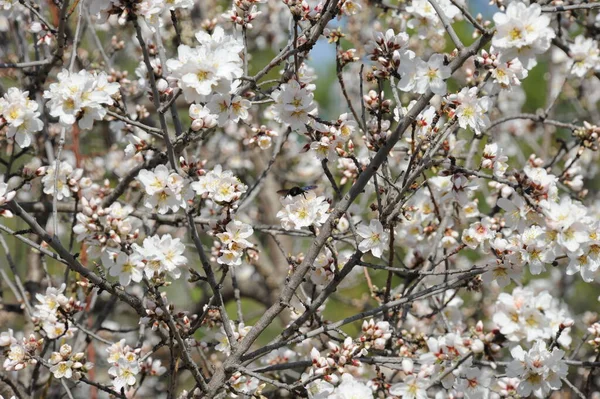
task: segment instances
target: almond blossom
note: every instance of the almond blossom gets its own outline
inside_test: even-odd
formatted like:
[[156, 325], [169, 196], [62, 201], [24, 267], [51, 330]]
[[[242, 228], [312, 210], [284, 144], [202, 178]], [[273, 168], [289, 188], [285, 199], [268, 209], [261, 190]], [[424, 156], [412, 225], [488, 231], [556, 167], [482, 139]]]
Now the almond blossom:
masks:
[[197, 195], [208, 197], [218, 203], [230, 204], [238, 200], [241, 196], [247, 190], [247, 186], [240, 181], [231, 171], [223, 171], [221, 165], [216, 165], [214, 169], [208, 172], [190, 185]]
[[[2, 182], [0, 185], [0, 206], [4, 206], [14, 199], [16, 192], [14, 191], [9, 191], [8, 184]], [[13, 216], [12, 212], [6, 209], [0, 210], [0, 215], [9, 218]]]
[[315, 264], [313, 269], [310, 274], [311, 280], [315, 285], [323, 286], [329, 283], [333, 278], [335, 274], [335, 261], [332, 255], [332, 251], [325, 247], [322, 252], [315, 260]]
[[188, 200], [192, 198], [193, 194], [186, 185], [183, 177], [175, 172], [171, 172], [165, 165], [160, 165], [151, 171], [144, 169], [138, 174], [137, 179], [144, 187], [147, 195], [145, 202], [145, 206], [151, 209], [157, 209], [158, 214], [165, 214], [170, 210], [176, 213], [180, 208], [186, 209]]
[[329, 398], [336, 399], [350, 399], [358, 397], [368, 399], [373, 399], [373, 393], [371, 389], [363, 383], [357, 380], [349, 373], [346, 373], [342, 375], [340, 383], [329, 397]]
[[230, 85], [232, 81], [242, 75], [242, 62], [239, 54], [243, 47], [239, 41], [224, 32], [223, 27], [217, 26], [212, 35], [205, 32], [197, 32], [196, 39], [201, 46], [193, 47], [181, 44], [177, 50], [178, 57], [167, 61], [166, 66], [174, 78], [178, 79], [178, 84], [182, 89], [187, 102], [203, 102], [220, 84]]
[[207, 105], [207, 107], [212, 113], [217, 116], [217, 121], [219, 126], [223, 126], [229, 121], [236, 123], [240, 120], [244, 120], [249, 117], [248, 110], [251, 105], [249, 101], [241, 97], [234, 94], [224, 93], [226, 94], [215, 94]]
[[475, 399], [484, 397], [489, 394], [490, 390], [491, 376], [486, 370], [482, 370], [476, 367], [471, 367], [461, 371], [454, 385], [454, 389], [458, 392], [464, 393], [464, 397], [468, 399]]
[[[413, 1], [411, 5], [407, 7], [407, 11], [415, 18], [409, 20], [407, 26], [413, 29], [417, 29], [421, 39], [424, 39], [433, 32], [443, 33], [443, 28], [441, 22], [435, 10], [427, 0], [416, 0], [418, 1]], [[448, 0], [441, 0], [437, 2], [447, 18], [452, 19], [456, 17], [459, 13], [459, 9]]]
[[217, 126], [217, 118], [213, 115], [208, 107], [196, 104], [191, 104], [189, 110], [189, 115], [192, 120], [191, 129], [197, 131], [203, 129], [208, 129]]
[[361, 341], [366, 343], [365, 347], [368, 349], [371, 345], [374, 349], [382, 350], [385, 348], [387, 341], [391, 338], [390, 327], [389, 322], [381, 321], [376, 323], [372, 318], [371, 320], [363, 322], [362, 329], [363, 334], [360, 339]]
[[508, 168], [508, 157], [502, 154], [503, 150], [495, 143], [485, 145], [483, 153], [482, 167], [488, 169], [492, 169], [495, 176], [502, 177], [505, 173]]
[[551, 18], [546, 14], [542, 14], [541, 6], [536, 3], [530, 5], [520, 2], [512, 2], [506, 8], [504, 13], [500, 12], [496, 13], [493, 18], [496, 25], [496, 32], [491, 42], [495, 48], [501, 51], [502, 56], [507, 60], [518, 58], [526, 69], [531, 69], [537, 64], [536, 55], [545, 52], [550, 47], [551, 41], [555, 36], [554, 30], [549, 27]]
[[114, 101], [112, 97], [119, 92], [119, 83], [109, 83], [107, 75], [103, 72], [98, 74], [89, 72], [85, 70], [75, 73], [64, 70], [57, 76], [58, 82], [50, 85], [49, 90], [44, 92], [44, 98], [48, 99], [47, 106], [52, 116], [59, 118], [61, 124], [67, 127], [77, 123], [81, 129], [91, 129], [94, 121], [102, 120], [106, 114], [105, 105], [112, 105]]
[[114, 377], [113, 381], [113, 385], [116, 390], [120, 391], [133, 385], [136, 383], [136, 376], [139, 372], [139, 366], [137, 361], [130, 362], [123, 358], [120, 358], [113, 367], [109, 368], [109, 375]]
[[388, 248], [389, 235], [384, 229], [380, 221], [376, 219], [372, 219], [368, 226], [362, 225], [358, 226], [357, 231], [358, 235], [363, 238], [359, 245], [359, 249], [363, 252], [371, 252], [373, 256], [380, 258], [385, 250]]
[[310, 123], [312, 119], [310, 117], [316, 110], [316, 105], [313, 100], [314, 94], [304, 87], [297, 80], [291, 80], [281, 86], [281, 88], [273, 92], [272, 97], [275, 102], [273, 112], [277, 121], [287, 124], [294, 130], [301, 132], [306, 131], [306, 124]]
[[59, 162], [53, 163], [45, 169], [41, 169], [44, 175], [42, 182], [44, 186], [44, 193], [54, 196], [56, 191], [56, 196], [59, 201], [70, 197], [75, 193], [79, 191], [79, 187], [78, 182], [81, 178], [83, 173], [83, 169], [74, 169], [68, 161], [61, 161]]
[[[496, 309], [493, 320], [508, 340], [515, 342], [526, 340], [530, 342], [555, 336], [559, 328], [561, 319], [566, 319], [568, 315], [563, 314], [560, 310], [561, 305], [558, 299], [553, 299], [546, 290], [535, 294], [532, 289], [516, 287], [511, 294], [501, 293], [498, 297]], [[570, 342], [568, 330], [561, 333], [558, 341], [566, 346]]]
[[246, 248], [254, 247], [252, 243], [245, 239], [253, 235], [253, 230], [251, 226], [242, 222], [234, 219], [225, 226], [225, 231], [216, 235], [224, 246], [220, 248], [221, 255], [217, 260], [218, 263], [230, 265], [240, 265], [243, 252]]
[[427, 399], [428, 397], [426, 390], [427, 385], [425, 379], [420, 378], [417, 376], [408, 376], [404, 382], [393, 385], [390, 389], [390, 393], [397, 396], [408, 399]]
[[43, 123], [39, 118], [38, 103], [30, 99], [27, 91], [23, 92], [12, 86], [0, 100], [0, 115], [4, 121], [9, 127], [7, 134], [8, 139], [13, 137], [18, 145], [22, 148], [30, 146], [32, 141], [32, 134], [40, 131], [43, 127]]
[[[228, 355], [231, 353], [231, 345], [224, 328], [222, 326], [220, 331], [216, 333], [215, 338], [219, 343], [216, 345], [215, 349]], [[239, 341], [243, 340], [250, 330], [251, 330], [252, 326], [247, 326], [241, 323], [236, 326], [231, 321], [232, 332], [233, 330], [233, 336], [232, 338], [239, 342]]]
[[544, 341], [537, 341], [529, 351], [525, 351], [521, 346], [517, 346], [510, 351], [514, 359], [507, 367], [507, 376], [519, 378], [520, 381], [517, 387], [517, 393], [522, 396], [526, 397], [532, 394], [536, 397], [541, 398], [546, 397], [552, 390], [556, 390], [560, 388], [562, 384], [561, 378], [567, 376], [568, 368], [563, 359], [565, 352], [557, 348], [553, 348], [551, 352], [548, 350]]
[[59, 352], [53, 352], [50, 357], [50, 364], [52, 364], [49, 370], [56, 379], [64, 378], [68, 379], [79, 380], [83, 374], [88, 372], [94, 365], [90, 362], [85, 362], [85, 355], [83, 352], [73, 353], [70, 345], [65, 344], [60, 347]]
[[447, 98], [457, 106], [454, 113], [461, 128], [471, 128], [476, 134], [480, 135], [484, 129], [488, 126], [490, 122], [487, 113], [491, 105], [491, 101], [488, 96], [478, 97], [478, 90], [475, 88], [464, 88], [458, 93]]
[[51, 339], [56, 339], [60, 337], [71, 338], [77, 328], [70, 324], [67, 317], [81, 310], [79, 303], [72, 298], [67, 297], [63, 294], [66, 288], [64, 284], [59, 288], [48, 287], [45, 294], [36, 294], [36, 298], [39, 303], [35, 305], [35, 309], [34, 314], [39, 324], [47, 337]]
[[402, 78], [398, 84], [399, 88], [404, 91], [411, 91], [422, 94], [429, 90], [438, 95], [445, 95], [447, 90], [445, 80], [451, 76], [451, 69], [445, 64], [443, 55], [439, 54], [435, 54], [430, 57], [429, 62], [425, 62], [419, 58], [410, 59], [406, 57], [400, 64], [399, 72]]
[[310, 226], [319, 227], [327, 220], [328, 216], [329, 205], [323, 196], [317, 196], [315, 192], [311, 191], [304, 194], [293, 197], [289, 196], [282, 197], [280, 201], [283, 207], [275, 216], [280, 219], [283, 227], [287, 230], [294, 229], [299, 229]]
[[109, 274], [119, 278], [119, 283], [124, 286], [129, 285], [133, 281], [138, 283], [143, 279], [144, 261], [143, 263], [144, 257], [140, 254], [135, 252], [129, 255], [123, 252], [118, 252], [104, 251], [102, 257], [102, 262], [105, 267], [109, 269]]
[[[242, 394], [251, 395], [259, 388], [259, 380], [254, 377], [243, 376], [240, 372], [236, 372], [230, 377], [229, 383], [236, 391]], [[238, 394], [232, 394], [231, 397], [238, 397]]]
[[596, 70], [600, 69], [600, 51], [598, 48], [598, 42], [590, 38], [587, 38], [582, 35], [580, 35], [575, 38], [574, 43], [569, 47], [573, 58], [573, 64], [571, 68], [571, 73], [578, 77], [582, 77], [590, 70]]
[[143, 269], [147, 278], [156, 278], [165, 273], [169, 273], [175, 280], [181, 276], [181, 267], [187, 264], [187, 259], [184, 255], [185, 247], [179, 238], [173, 238], [169, 233], [161, 236], [155, 235], [144, 239], [143, 246], [136, 244], [133, 245], [133, 249], [137, 255], [134, 259], [138, 262], [140, 258], [144, 265]]
[[42, 348], [45, 339], [39, 339], [33, 334], [32, 334], [19, 340], [12, 336], [12, 330], [8, 330], [8, 334], [4, 333], [5, 337], [0, 343], [0, 347], [4, 347], [5, 353], [5, 359], [3, 363], [3, 369], [7, 371], [18, 371], [23, 369], [30, 365], [36, 365], [38, 361], [36, 357]]

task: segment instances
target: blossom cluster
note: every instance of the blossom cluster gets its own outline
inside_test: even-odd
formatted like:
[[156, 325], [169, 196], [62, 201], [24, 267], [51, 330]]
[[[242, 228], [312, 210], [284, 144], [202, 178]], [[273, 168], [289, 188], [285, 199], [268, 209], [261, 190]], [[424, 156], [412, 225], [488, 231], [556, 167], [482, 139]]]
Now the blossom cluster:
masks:
[[[534, 293], [531, 289], [516, 287], [511, 294], [501, 293], [498, 297], [496, 309], [493, 319], [499, 330], [509, 341], [518, 342], [522, 340], [533, 342], [543, 339], [550, 339], [557, 336], [561, 324], [569, 319], [569, 315], [564, 308], [560, 308], [558, 302], [547, 292]], [[562, 331], [558, 341], [561, 345], [568, 347], [572, 341], [568, 333]]]
[[28, 97], [29, 92], [24, 92], [15, 87], [11, 87], [8, 91], [0, 100], [0, 114], [3, 120], [8, 125], [7, 138], [13, 138], [21, 148], [30, 147], [32, 140], [32, 134], [40, 131], [43, 127], [43, 122], [39, 119], [40, 113], [38, 110], [39, 104]]
[[50, 356], [49, 362], [52, 365], [49, 370], [53, 374], [54, 378], [59, 379], [63, 378], [68, 379], [79, 380], [83, 374], [88, 372], [94, 365], [90, 362], [85, 362], [85, 354], [82, 352], [73, 353], [71, 345], [65, 344], [60, 347], [58, 352], [53, 352]]
[[[232, 81], [242, 75], [242, 61], [239, 55], [243, 48], [242, 44], [231, 36], [226, 35], [222, 27], [218, 26], [211, 35], [204, 32], [199, 32], [194, 36], [201, 46], [193, 47], [185, 45], [180, 45], [177, 50], [178, 57], [167, 61], [166, 66], [169, 70], [172, 78], [176, 79], [183, 92], [183, 94], [188, 102], [203, 102], [210, 98], [211, 93], [216, 92], [228, 95], [231, 89]], [[213, 97], [216, 106], [219, 100]]]
[[185, 245], [177, 238], [173, 238], [169, 233], [161, 236], [155, 235], [144, 239], [142, 246], [135, 244], [131, 245], [134, 253], [128, 256], [118, 254], [114, 265], [109, 264], [111, 268], [120, 268], [121, 272], [119, 275], [130, 274], [132, 280], [138, 281], [142, 278], [139, 274], [139, 268], [142, 267], [147, 278], [153, 278], [158, 277], [167, 273], [176, 279], [181, 276], [181, 272], [180, 268], [187, 264], [187, 259], [184, 255], [185, 249]]
[[73, 298], [65, 296], [64, 292], [66, 288], [64, 284], [58, 288], [48, 287], [45, 294], [37, 294], [36, 298], [39, 303], [35, 305], [34, 317], [41, 327], [48, 339], [68, 338], [72, 338], [77, 328], [73, 326], [68, 318], [81, 310], [81, 305]]
[[318, 196], [312, 191], [301, 195], [293, 196], [287, 195], [281, 198], [282, 209], [276, 215], [281, 221], [282, 226], [286, 229], [299, 229], [310, 226], [319, 227], [327, 220], [328, 216], [329, 204], [324, 196]]
[[568, 368], [563, 359], [565, 352], [555, 347], [549, 352], [544, 341], [539, 341], [527, 352], [518, 345], [510, 351], [514, 359], [507, 367], [507, 377], [518, 378], [520, 381], [517, 387], [517, 393], [525, 398], [533, 393], [538, 397], [542, 397], [547, 395], [553, 390], [559, 389], [562, 384], [562, 378], [566, 377]]
[[107, 112], [105, 107], [114, 103], [113, 97], [119, 92], [119, 84], [115, 82], [109, 82], [108, 76], [102, 72], [98, 74], [82, 70], [75, 74], [66, 69], [57, 75], [58, 82], [50, 85], [48, 90], [44, 92], [44, 98], [48, 99], [47, 105], [51, 116], [58, 118], [61, 124], [66, 127], [76, 124], [82, 129], [91, 129], [95, 121], [103, 120]]
[[184, 178], [175, 172], [170, 172], [168, 168], [164, 165], [160, 165], [151, 171], [144, 169], [140, 171], [137, 179], [143, 186], [147, 195], [144, 203], [146, 207], [152, 209], [156, 208], [158, 213], [165, 214], [170, 210], [176, 213], [180, 208], [186, 209], [187, 205], [187, 201], [193, 198], [193, 193], [189, 188], [189, 184], [185, 183]]
[[220, 250], [220, 255], [216, 262], [228, 265], [241, 265], [241, 258], [244, 250], [253, 246], [247, 239], [253, 234], [253, 230], [251, 226], [242, 222], [234, 219], [225, 226], [225, 231], [217, 234], [222, 246]]
[[3, 368], [8, 371], [16, 371], [21, 370], [30, 365], [34, 365], [38, 363], [36, 356], [43, 346], [44, 340], [36, 338], [35, 334], [31, 334], [27, 337], [24, 337], [20, 340], [14, 337], [13, 330], [9, 329], [9, 330], [0, 334], [0, 347], [4, 348], [5, 359], [3, 363]]
[[79, 181], [83, 175], [83, 169], [75, 168], [68, 162], [64, 161], [58, 161], [46, 167], [42, 167], [36, 172], [42, 176], [42, 183], [44, 186], [43, 193], [50, 195], [55, 196], [59, 201], [72, 196], [80, 190], [80, 183]]
[[107, 207], [103, 207], [102, 203], [99, 199], [93, 198], [89, 200], [84, 196], [81, 200], [82, 206], [82, 211], [76, 214], [76, 222], [73, 228], [73, 233], [76, 234], [76, 240], [80, 242], [85, 242], [90, 248], [89, 253], [97, 256], [107, 249], [119, 249], [121, 245], [135, 241], [139, 235], [139, 231], [140, 221], [132, 215], [133, 211], [133, 207], [116, 202]]
[[595, 376], [600, 350], [600, 318], [595, 301], [600, 274], [600, 196], [597, 191], [600, 153], [600, 7], [592, 2], [493, 1], [486, 5], [460, 0], [365, 1], [361, 0], [105, 0], [37, 6], [34, 2], [0, 1], [2, 92], [0, 98], [0, 216], [0, 244], [6, 267], [0, 267], [2, 393], [14, 391], [15, 397], [106, 395], [120, 397], [269, 397], [426, 399], [435, 398], [493, 399], [560, 396], [600, 397], [600, 381]]
[[241, 198], [242, 194], [247, 191], [247, 186], [244, 184], [230, 171], [222, 169], [221, 165], [217, 165], [211, 170], [199, 177], [198, 181], [191, 183], [190, 187], [195, 191], [197, 195], [210, 199], [216, 203], [223, 204], [232, 204]]
[[113, 377], [112, 383], [115, 389], [120, 392], [123, 388], [128, 388], [136, 383], [136, 377], [140, 372], [140, 368], [138, 356], [139, 351], [134, 350], [126, 344], [124, 339], [123, 339], [106, 348], [108, 355], [107, 360], [112, 366], [107, 373]]
[[301, 132], [306, 132], [306, 125], [314, 121], [309, 117], [316, 112], [316, 105], [313, 100], [314, 95], [307, 86], [303, 87], [301, 83], [296, 80], [291, 80], [281, 86], [281, 88], [273, 92], [272, 97], [275, 102], [272, 110], [276, 120], [289, 125], [291, 129]]

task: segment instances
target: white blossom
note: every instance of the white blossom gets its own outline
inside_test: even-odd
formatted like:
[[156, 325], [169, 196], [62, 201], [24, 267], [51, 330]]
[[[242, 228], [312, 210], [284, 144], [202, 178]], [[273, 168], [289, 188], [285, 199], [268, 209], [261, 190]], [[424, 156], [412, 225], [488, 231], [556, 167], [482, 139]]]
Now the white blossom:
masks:
[[427, 385], [427, 381], [414, 375], [411, 375], [406, 378], [404, 382], [395, 384], [390, 388], [390, 394], [398, 396], [404, 399], [429, 399], [426, 391]]
[[492, 40], [492, 45], [501, 52], [503, 59], [509, 60], [518, 58], [526, 69], [531, 70], [537, 63], [536, 56], [547, 51], [555, 34], [554, 30], [549, 26], [551, 20], [550, 15], [542, 13], [541, 6], [535, 2], [529, 6], [522, 2], [514, 1], [507, 5], [505, 12], [498, 12], [494, 14], [493, 19], [496, 25], [496, 32]]
[[385, 250], [388, 248], [389, 235], [384, 229], [381, 223], [378, 219], [372, 219], [368, 226], [364, 225], [359, 225], [357, 229], [357, 234], [364, 239], [359, 244], [359, 250], [363, 252], [371, 252], [373, 256], [380, 258]]
[[200, 44], [199, 48], [185, 45], [179, 45], [177, 58], [167, 60], [166, 65], [173, 77], [178, 79], [178, 83], [182, 90], [187, 102], [204, 102], [208, 97], [220, 85], [230, 85], [233, 80], [242, 76], [242, 61], [239, 54], [243, 48], [242, 44], [236, 39], [225, 33], [222, 27], [217, 26], [211, 35], [205, 32], [197, 32], [196, 38]]
[[581, 78], [590, 70], [596, 70], [600, 69], [600, 50], [598, 46], [598, 42], [591, 38], [587, 38], [582, 35], [580, 35], [575, 38], [574, 43], [569, 46], [569, 49], [573, 63], [571, 67], [571, 73], [576, 76]]
[[446, 81], [451, 75], [451, 70], [449, 66], [445, 65], [445, 57], [441, 54], [433, 54], [427, 63], [417, 57], [412, 59], [409, 57], [404, 57], [400, 64], [399, 72], [402, 77], [398, 84], [399, 88], [404, 91], [410, 91], [421, 94], [425, 93], [429, 88], [434, 94], [445, 95], [447, 90]]
[[458, 94], [449, 96], [447, 99], [456, 105], [455, 115], [461, 128], [465, 129], [465, 128], [469, 127], [478, 135], [482, 133], [482, 130], [485, 130], [490, 123], [487, 113], [491, 106], [491, 101], [488, 96], [478, 97], [478, 89], [475, 87], [471, 88], [463, 88]]
[[243, 120], [247, 119], [249, 115], [248, 110], [252, 104], [247, 100], [237, 95], [226, 93], [224, 94], [216, 94], [212, 96], [210, 102], [208, 102], [207, 107], [211, 113], [217, 116], [217, 121], [219, 126], [223, 126], [228, 122], [237, 123], [240, 119]]
[[221, 165], [217, 165], [213, 170], [200, 177], [196, 182], [191, 183], [191, 186], [198, 196], [206, 196], [218, 203], [232, 203], [238, 200], [242, 194], [246, 192], [247, 188], [231, 171], [223, 171]]
[[136, 178], [144, 187], [146, 193], [145, 206], [151, 209], [157, 208], [158, 214], [164, 214], [171, 210], [176, 213], [180, 208], [187, 209], [187, 200], [193, 199], [193, 193], [189, 188], [184, 179], [177, 172], [172, 172], [164, 165], [158, 165], [152, 172], [145, 169], [141, 170]]
[[133, 281], [138, 283], [143, 279], [144, 257], [140, 254], [135, 252], [129, 255], [123, 252], [119, 252], [117, 253], [109, 251], [104, 251], [102, 257], [103, 265], [109, 269], [109, 274], [119, 278], [119, 283], [124, 286], [129, 285]]
[[119, 91], [119, 83], [108, 83], [108, 76], [103, 72], [96, 74], [81, 70], [77, 74], [64, 70], [57, 75], [58, 83], [52, 83], [44, 93], [44, 98], [49, 99], [47, 106], [52, 116], [59, 118], [60, 123], [66, 127], [73, 125], [77, 122], [81, 129], [90, 129], [95, 120], [102, 120], [106, 114], [105, 106], [114, 104], [112, 97]]
[[241, 258], [245, 249], [253, 246], [253, 244], [247, 240], [253, 233], [253, 228], [249, 225], [237, 220], [231, 220], [225, 227], [225, 231], [217, 234], [223, 246], [221, 249], [221, 255], [217, 260], [218, 263], [230, 265], [241, 265]]
[[14, 138], [18, 145], [23, 148], [31, 145], [32, 139], [32, 134], [43, 129], [43, 123], [39, 118], [38, 103], [30, 99], [27, 91], [22, 91], [17, 88], [11, 87], [0, 100], [0, 114], [5, 123], [9, 126], [7, 133], [7, 138]]
[[[9, 190], [7, 183], [1, 182], [0, 185], [0, 206], [4, 206], [14, 199], [16, 192]], [[11, 217], [13, 216], [12, 212], [6, 209], [2, 209], [4, 210], [0, 210], [0, 215], [6, 217]]]
[[276, 217], [280, 219], [283, 227], [287, 230], [296, 229], [312, 226], [319, 227], [327, 220], [328, 216], [329, 205], [323, 196], [317, 196], [312, 190], [307, 193], [293, 197], [289, 195], [281, 198], [282, 209], [277, 213]]
[[187, 265], [187, 259], [184, 255], [185, 249], [185, 245], [177, 238], [173, 238], [169, 233], [161, 236], [155, 235], [144, 239], [142, 246], [135, 244], [131, 247], [142, 259], [145, 264], [144, 269], [145, 275], [149, 278], [157, 277], [162, 274], [167, 272], [176, 279], [180, 277], [181, 273], [180, 267]]
[[[433, 33], [443, 34], [444, 29], [437, 13], [428, 0], [416, 0], [406, 7], [406, 11], [410, 13], [414, 18], [410, 19], [407, 24], [409, 28], [418, 30], [419, 38], [424, 39]], [[437, 2], [447, 18], [451, 20], [460, 13], [459, 9], [448, 0], [438, 0]]]
[[[229, 356], [231, 352], [231, 346], [225, 330], [222, 326], [220, 330], [215, 336], [218, 343], [215, 347], [216, 350], [224, 353]], [[230, 321], [233, 333], [233, 337], [237, 342], [242, 341], [247, 334], [251, 330], [252, 326], [247, 326], [243, 323], [239, 323], [236, 328], [234, 323]]]
[[[493, 320], [501, 332], [509, 341], [516, 342], [523, 340], [530, 342], [542, 339], [549, 339], [555, 336], [561, 323], [568, 315], [561, 313], [559, 300], [554, 299], [546, 290], [535, 294], [532, 289], [527, 287], [516, 287], [511, 294], [501, 293], [498, 297], [496, 304], [496, 310], [493, 316]], [[568, 331], [563, 331], [558, 342], [567, 346], [570, 340]]]
[[130, 362], [123, 358], [120, 358], [108, 371], [109, 375], [114, 377], [113, 381], [113, 385], [116, 391], [119, 392], [124, 388], [128, 388], [136, 383], [136, 377], [139, 372], [139, 366], [137, 361]]
[[503, 154], [503, 149], [496, 143], [491, 144], [486, 144], [483, 151], [483, 157], [481, 165], [484, 168], [493, 170], [493, 174], [498, 177], [502, 177], [505, 173], [508, 168], [508, 163], [507, 165], [508, 157]]
[[506, 372], [508, 377], [514, 377], [520, 379], [517, 389], [517, 393], [523, 397], [527, 397], [532, 394], [539, 398], [544, 398], [553, 390], [559, 389], [562, 385], [561, 379], [567, 376], [568, 368], [563, 359], [565, 352], [555, 347], [551, 352], [546, 348], [546, 343], [541, 340], [536, 342], [529, 351], [525, 351], [521, 346], [516, 346], [511, 350], [511, 354], [514, 359], [508, 366]]
[[[56, 187], [56, 194], [57, 200], [61, 201], [65, 198], [69, 198], [79, 190], [78, 183], [83, 173], [83, 169], [74, 169], [68, 161], [61, 161], [57, 164], [55, 161], [45, 169], [45, 174], [42, 180], [44, 187], [43, 191], [46, 194], [54, 196]], [[58, 177], [56, 177], [56, 169], [58, 166]]]
[[341, 382], [335, 389], [333, 393], [328, 398], [335, 399], [352, 399], [356, 398], [373, 399], [373, 393], [370, 388], [363, 383], [357, 380], [349, 373], [344, 373], [341, 378]]
[[306, 125], [310, 123], [312, 119], [310, 117], [316, 110], [316, 105], [313, 100], [314, 94], [304, 87], [296, 80], [291, 80], [281, 86], [281, 88], [273, 92], [272, 97], [275, 102], [273, 110], [276, 121], [287, 124], [293, 129], [302, 133], [306, 131]]
[[208, 107], [196, 104], [191, 104], [189, 110], [189, 115], [192, 120], [191, 126], [192, 130], [197, 131], [203, 129], [207, 129], [217, 126], [217, 121], [215, 115], [213, 115]]

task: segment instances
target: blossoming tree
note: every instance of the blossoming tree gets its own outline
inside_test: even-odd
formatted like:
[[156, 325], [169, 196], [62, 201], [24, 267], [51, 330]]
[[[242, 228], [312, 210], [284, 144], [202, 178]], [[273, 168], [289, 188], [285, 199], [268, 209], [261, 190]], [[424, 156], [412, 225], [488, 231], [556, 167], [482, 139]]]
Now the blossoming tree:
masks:
[[137, 398], [433, 398], [600, 397], [600, 324], [597, 300], [600, 277], [600, 197], [597, 193], [600, 80], [600, 3], [577, 0], [493, 0], [490, 6], [467, 0], [127, 0], [0, 0], [0, 242], [3, 252], [0, 267], [0, 397]]

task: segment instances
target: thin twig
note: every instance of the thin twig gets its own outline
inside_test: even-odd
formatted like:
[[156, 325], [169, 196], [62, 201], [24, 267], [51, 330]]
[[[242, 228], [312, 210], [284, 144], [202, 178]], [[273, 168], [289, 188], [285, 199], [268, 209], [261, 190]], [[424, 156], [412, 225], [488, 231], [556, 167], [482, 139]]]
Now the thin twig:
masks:
[[439, 5], [436, 0], [428, 0], [438, 15], [445, 29], [458, 50], [463, 50], [464, 46], [454, 30], [451, 23], [441, 7]]
[[[152, 92], [153, 101], [154, 105], [157, 110], [160, 108], [160, 96], [156, 85], [156, 81], [150, 59], [149, 52], [143, 37], [141, 27], [136, 16], [136, 18], [131, 19], [136, 32], [136, 36], [142, 50], [144, 62], [146, 66]], [[166, 120], [163, 114], [159, 113], [158, 115], [161, 127], [161, 131], [163, 135], [167, 149], [167, 154], [171, 168], [178, 173], [177, 161], [175, 157], [175, 153], [169, 135]]]

